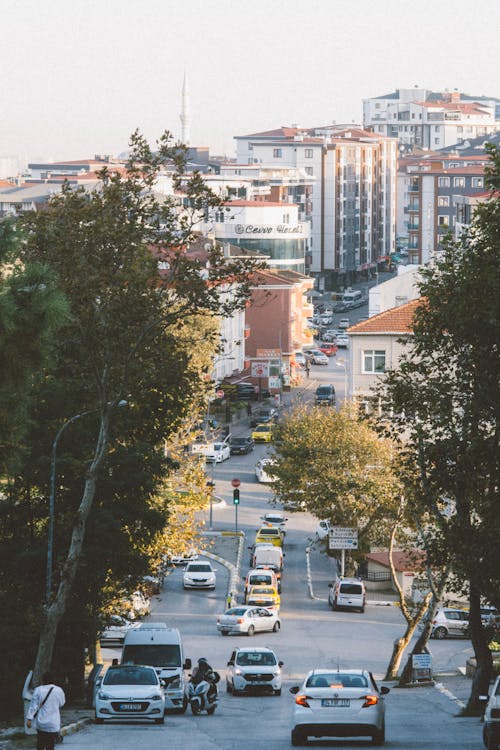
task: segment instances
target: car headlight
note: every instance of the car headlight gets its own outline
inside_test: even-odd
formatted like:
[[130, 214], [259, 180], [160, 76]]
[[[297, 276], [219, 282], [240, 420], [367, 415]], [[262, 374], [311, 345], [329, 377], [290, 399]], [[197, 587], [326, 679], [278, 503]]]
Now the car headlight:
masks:
[[101, 700], [111, 700], [112, 698], [112, 696], [107, 693], [99, 691], [98, 694], [98, 698]]
[[236, 669], [235, 672], [236, 675], [240, 675], [242, 674], [241, 669]]
[[163, 700], [162, 699], [162, 695], [158, 694], [153, 694], [149, 699], [153, 701]]
[[277, 677], [281, 674], [280, 673], [278, 670], [277, 672], [273, 672], [273, 677]]
[[167, 683], [166, 687], [167, 689], [174, 688], [180, 688], [180, 677], [176, 677]]

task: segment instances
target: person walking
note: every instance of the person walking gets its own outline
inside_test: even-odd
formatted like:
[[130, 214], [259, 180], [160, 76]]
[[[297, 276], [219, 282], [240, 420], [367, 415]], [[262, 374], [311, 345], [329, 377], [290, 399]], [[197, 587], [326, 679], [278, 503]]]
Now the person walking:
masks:
[[248, 400], [246, 408], [247, 416], [250, 417], [252, 416], [252, 407], [250, 402]]
[[309, 359], [306, 359], [305, 365], [306, 377], [309, 378], [310, 376], [310, 363]]
[[54, 746], [60, 731], [61, 725], [60, 709], [65, 703], [65, 695], [63, 690], [55, 684], [51, 673], [47, 672], [42, 675], [42, 684], [35, 689], [28, 709], [26, 725], [31, 728], [34, 721], [37, 732], [37, 750], [54, 750]]

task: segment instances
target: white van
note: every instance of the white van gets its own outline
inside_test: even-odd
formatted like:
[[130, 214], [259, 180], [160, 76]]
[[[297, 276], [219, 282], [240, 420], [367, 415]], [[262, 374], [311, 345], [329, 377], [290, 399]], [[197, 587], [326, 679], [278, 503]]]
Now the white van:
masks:
[[184, 669], [191, 669], [191, 659], [184, 659], [182, 641], [179, 631], [161, 622], [147, 622], [134, 629], [127, 632], [124, 639], [121, 663], [152, 666], [165, 685], [165, 703], [166, 709], [174, 709], [182, 713], [186, 710], [187, 702], [185, 695], [185, 684]]
[[251, 587], [256, 586], [274, 586], [279, 592], [281, 588], [281, 583], [277, 578], [275, 571], [270, 568], [263, 567], [260, 568], [249, 570], [244, 580], [245, 581], [244, 592], [244, 602], [246, 603], [248, 593]]
[[254, 569], [259, 567], [272, 569], [276, 574], [278, 581], [278, 590], [281, 591], [281, 573], [283, 566], [283, 552], [281, 547], [266, 543], [257, 543], [251, 547], [250, 566]]
[[358, 609], [362, 614], [365, 610], [366, 598], [365, 584], [360, 579], [352, 578], [339, 578], [329, 584], [329, 594], [328, 601], [333, 611], [341, 608]]
[[363, 300], [363, 293], [359, 290], [353, 290], [352, 288], [348, 288], [344, 293], [342, 297], [342, 304], [349, 304], [358, 303]]

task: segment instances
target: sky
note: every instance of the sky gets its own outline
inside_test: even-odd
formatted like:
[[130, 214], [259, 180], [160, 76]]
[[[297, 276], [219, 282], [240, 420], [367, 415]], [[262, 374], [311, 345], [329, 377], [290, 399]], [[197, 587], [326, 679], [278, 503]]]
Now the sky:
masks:
[[0, 158], [11, 155], [30, 160], [92, 157], [97, 153], [117, 154], [126, 149], [130, 134], [137, 128], [153, 142], [166, 128], [180, 138], [181, 93], [184, 71], [188, 74], [192, 120], [191, 145], [209, 146], [212, 154], [234, 155], [234, 136], [297, 123], [308, 127], [337, 122], [361, 122], [362, 99], [417, 85], [435, 90], [447, 89], [500, 97], [500, 71], [497, 42], [500, 29], [500, 1], [485, 0], [335, 0], [0, 0]]

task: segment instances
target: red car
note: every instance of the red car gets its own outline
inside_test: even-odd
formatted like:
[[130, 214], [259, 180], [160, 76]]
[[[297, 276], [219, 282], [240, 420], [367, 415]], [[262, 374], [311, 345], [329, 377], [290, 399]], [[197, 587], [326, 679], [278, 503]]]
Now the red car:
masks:
[[337, 346], [331, 343], [323, 343], [318, 346], [318, 349], [322, 352], [327, 356], [330, 357], [336, 354], [338, 350]]

